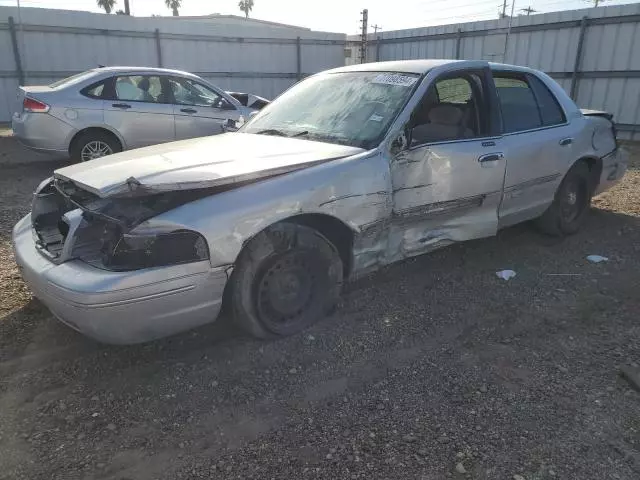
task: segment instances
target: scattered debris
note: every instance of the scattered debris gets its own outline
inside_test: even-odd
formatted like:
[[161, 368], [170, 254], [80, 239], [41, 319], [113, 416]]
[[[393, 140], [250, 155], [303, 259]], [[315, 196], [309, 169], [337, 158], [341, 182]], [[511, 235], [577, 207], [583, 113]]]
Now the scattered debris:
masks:
[[455, 467], [456, 472], [460, 473], [461, 474], [465, 474], [468, 472], [462, 463], [463, 462], [458, 462]]
[[625, 365], [625, 366], [620, 367], [620, 374], [631, 386], [631, 387], [640, 392], [640, 370], [636, 367], [629, 366]]
[[609, 260], [608, 257], [606, 257], [598, 255], [590, 255], [586, 257], [589, 262], [594, 263], [598, 263], [605, 262]]
[[513, 480], [525, 480], [525, 476], [524, 478], [523, 476], [518, 474], [514, 474], [513, 476]]
[[496, 273], [499, 279], [500, 278], [506, 281], [507, 281], [516, 276], [516, 272], [512, 270], [504, 270], [496, 272]]

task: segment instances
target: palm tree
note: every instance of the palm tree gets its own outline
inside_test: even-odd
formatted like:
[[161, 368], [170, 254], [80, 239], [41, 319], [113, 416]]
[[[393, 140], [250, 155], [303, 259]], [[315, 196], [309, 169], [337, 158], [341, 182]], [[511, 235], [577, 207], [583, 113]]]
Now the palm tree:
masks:
[[248, 17], [249, 19], [249, 12], [253, 10], [252, 9], [254, 5], [254, 1], [252, 0], [240, 0], [239, 4], [238, 5], [240, 10], [244, 12], [247, 19]]
[[181, 6], [182, 0], [165, 0], [165, 3], [168, 8], [172, 9], [173, 15], [174, 16], [179, 16], [179, 12], [178, 10]]
[[114, 7], [116, 3], [116, 0], [97, 0], [97, 4], [99, 7], [104, 9], [107, 14], [110, 14]]

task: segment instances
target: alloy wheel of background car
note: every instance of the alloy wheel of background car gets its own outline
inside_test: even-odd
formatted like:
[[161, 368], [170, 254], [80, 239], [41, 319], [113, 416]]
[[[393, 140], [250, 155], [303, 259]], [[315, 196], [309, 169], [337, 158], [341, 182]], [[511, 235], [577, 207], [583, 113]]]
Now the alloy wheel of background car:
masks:
[[86, 161], [102, 157], [114, 153], [110, 146], [106, 143], [98, 140], [94, 140], [84, 145], [81, 151], [81, 160]]
[[537, 221], [537, 226], [545, 233], [555, 236], [569, 235], [577, 232], [584, 221], [588, 213], [592, 195], [592, 186], [591, 172], [585, 162], [579, 160], [566, 174], [558, 189], [551, 205]]
[[286, 222], [282, 222], [269, 227], [251, 240], [241, 252], [231, 279], [230, 303], [234, 317], [241, 327], [254, 336], [261, 338], [290, 335], [299, 332], [325, 316], [337, 303], [343, 280], [343, 264], [337, 249], [317, 231], [309, 227]]
[[69, 153], [72, 159], [77, 162], [82, 162], [91, 160], [122, 151], [122, 146], [115, 135], [107, 131], [100, 129], [91, 129], [77, 136], [73, 141], [70, 147]]

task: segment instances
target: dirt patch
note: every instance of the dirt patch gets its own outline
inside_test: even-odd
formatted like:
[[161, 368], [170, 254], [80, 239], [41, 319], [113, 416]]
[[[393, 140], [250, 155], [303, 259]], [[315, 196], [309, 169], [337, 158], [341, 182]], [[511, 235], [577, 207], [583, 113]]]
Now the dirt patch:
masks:
[[[618, 376], [619, 366], [640, 361], [640, 156], [635, 151], [631, 170], [620, 185], [596, 199], [586, 229], [565, 241], [541, 236], [525, 224], [504, 231], [494, 238], [458, 245], [396, 265], [349, 287], [338, 313], [302, 334], [276, 342], [258, 342], [241, 336], [226, 320], [173, 338], [137, 347], [107, 347], [90, 341], [57, 322], [24, 286], [14, 265], [9, 243], [11, 226], [28, 211], [31, 191], [61, 163], [37, 157], [18, 147], [12, 139], [0, 138], [0, 292], [0, 479], [92, 479], [295, 478], [510, 479], [519, 474], [526, 479], [637, 479], [640, 475], [640, 395]], [[514, 269], [518, 276], [507, 283], [495, 277], [496, 270]], [[584, 258], [591, 253], [607, 256], [610, 261], [595, 266]]]

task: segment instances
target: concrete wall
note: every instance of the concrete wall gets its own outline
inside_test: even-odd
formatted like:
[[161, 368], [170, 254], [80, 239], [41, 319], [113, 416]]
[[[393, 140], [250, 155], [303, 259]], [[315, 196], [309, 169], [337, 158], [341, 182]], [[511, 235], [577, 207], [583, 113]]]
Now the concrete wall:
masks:
[[[429, 58], [484, 59], [490, 61], [524, 65], [547, 72], [559, 82], [581, 107], [606, 110], [614, 114], [621, 131], [621, 137], [640, 140], [640, 4], [587, 9], [514, 17], [509, 32], [509, 19], [496, 20], [404, 30], [381, 32], [377, 38], [370, 37], [367, 52], [367, 61]], [[350, 36], [348, 48], [352, 51], [347, 63], [359, 63], [358, 36]]]
[[[219, 20], [214, 22], [157, 17], [143, 18], [72, 11], [31, 8], [22, 8], [19, 15], [16, 7], [0, 7], [0, 121], [9, 121], [15, 108], [16, 91], [22, 75], [24, 85], [47, 84], [64, 77], [100, 65], [160, 66], [189, 71], [200, 75], [224, 89], [250, 92], [272, 99], [303, 76], [343, 64], [346, 35], [342, 34], [313, 31], [252, 22], [242, 25], [237, 21], [227, 24]], [[10, 26], [10, 16], [13, 20], [22, 73], [17, 68]]]

